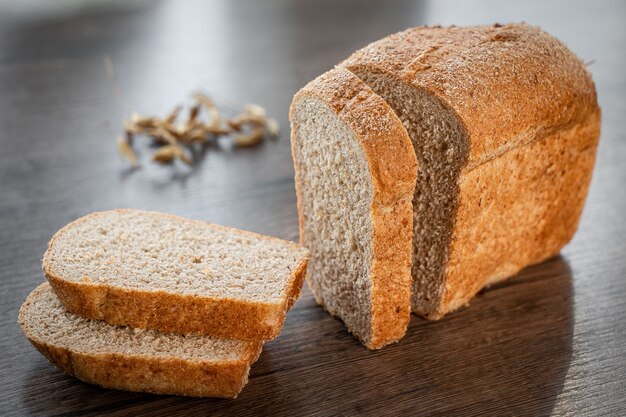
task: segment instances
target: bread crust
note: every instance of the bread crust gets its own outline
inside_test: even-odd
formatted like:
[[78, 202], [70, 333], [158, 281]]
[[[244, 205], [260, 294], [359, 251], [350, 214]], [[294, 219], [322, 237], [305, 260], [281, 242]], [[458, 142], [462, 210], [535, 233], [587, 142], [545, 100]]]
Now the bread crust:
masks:
[[[26, 326], [22, 326], [25, 335], [37, 350], [67, 374], [86, 382], [109, 388], [131, 391], [199, 397], [213, 397], [236, 398], [247, 382], [250, 367], [259, 357], [263, 343], [259, 341], [248, 343], [242, 360], [220, 361], [215, 362], [192, 360], [174, 357], [165, 358], [146, 355], [114, 353], [99, 353], [75, 350], [65, 346], [59, 346], [41, 339], [31, 334]], [[23, 313], [39, 292], [44, 291], [47, 284], [42, 284], [28, 297], [20, 311], [20, 325], [24, 322]]]
[[[67, 280], [57, 274], [48, 260], [49, 253], [64, 231], [95, 216], [104, 215], [108, 212], [96, 212], [76, 220], [67, 225], [54, 235], [49, 244], [43, 260], [43, 271], [53, 289], [63, 304], [70, 312], [92, 319], [103, 320], [111, 324], [132, 326], [138, 328], [188, 334], [209, 335], [226, 338], [253, 341], [274, 339], [281, 331], [287, 312], [299, 297], [308, 259], [308, 252], [302, 258], [291, 274], [284, 296], [279, 303], [266, 303], [196, 295], [171, 293], [163, 290], [148, 291], [122, 287], [115, 287], [96, 282], [79, 282]], [[246, 231], [215, 225], [210, 226], [243, 234], [266, 240], [280, 240]], [[170, 214], [160, 214], [180, 221], [196, 223], [205, 226], [204, 222], [190, 220]], [[298, 244], [282, 241], [302, 250]], [[116, 212], [124, 212], [132, 209], [117, 209]]]
[[[491, 26], [461, 27], [417, 27], [389, 36], [358, 51], [339, 65], [359, 74], [382, 74], [392, 83], [428, 93], [451, 111], [463, 130], [465, 155], [457, 183], [459, 190], [440, 297], [426, 309], [414, 301], [414, 312], [430, 319], [437, 319], [463, 305], [484, 286], [511, 276], [524, 267], [555, 255], [573, 237], [581, 214], [592, 173], [600, 130], [600, 111], [593, 82], [583, 63], [563, 44], [538, 28], [523, 23]], [[515, 221], [530, 212], [537, 223]], [[550, 170], [560, 174], [550, 176]]]
[[310, 83], [297, 93], [293, 100], [290, 112], [292, 127], [292, 153], [295, 165], [299, 220], [302, 240], [303, 234], [302, 186], [298, 174], [298, 166], [305, 162], [297, 160], [295, 129], [295, 105], [302, 98], [314, 98], [326, 104], [355, 134], [367, 160], [371, 177], [373, 200], [371, 211], [373, 234], [372, 238], [371, 289], [371, 332], [369, 336], [355, 335], [370, 349], [376, 349], [400, 339], [404, 334], [410, 318], [410, 259], [412, 235], [412, 210], [411, 201], [417, 175], [417, 163], [410, 140], [400, 121], [387, 104], [368, 87], [350, 72], [343, 69], [336, 69], [328, 72]]
[[583, 63], [563, 44], [540, 28], [524, 24], [496, 25], [490, 26], [456, 27], [416, 27], [386, 37], [356, 52], [339, 66], [346, 68], [380, 72], [398, 77], [413, 88], [424, 89], [439, 99], [456, 113], [466, 129], [469, 149], [466, 167], [471, 169], [494, 158], [515, 147], [519, 147], [544, 137], [538, 131], [542, 129], [553, 129], [581, 122], [598, 109], [595, 86]]
[[428, 316], [432, 319], [437, 319], [467, 303], [482, 287], [501, 281], [514, 275], [526, 266], [540, 262], [558, 254], [561, 249], [575, 234], [582, 212], [592, 173], [600, 130], [600, 113], [595, 111], [583, 122], [554, 132], [540, 140], [512, 150], [487, 163], [461, 174], [460, 201], [446, 272], [446, 287], [439, 307]]

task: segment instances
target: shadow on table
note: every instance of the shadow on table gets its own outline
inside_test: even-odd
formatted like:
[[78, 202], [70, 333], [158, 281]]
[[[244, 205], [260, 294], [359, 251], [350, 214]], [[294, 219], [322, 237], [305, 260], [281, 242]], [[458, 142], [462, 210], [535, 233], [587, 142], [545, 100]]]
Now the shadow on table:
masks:
[[572, 355], [572, 276], [567, 262], [560, 256], [524, 271], [516, 278], [495, 286], [479, 295], [470, 306], [437, 322], [430, 322], [414, 317], [405, 338], [398, 343], [375, 352], [367, 351], [346, 332], [342, 324], [318, 308], [308, 290], [289, 314], [286, 326], [278, 339], [267, 344], [261, 357], [252, 370], [250, 383], [236, 400], [195, 399], [127, 393], [96, 388], [67, 377], [40, 362], [30, 370], [23, 392], [23, 403], [34, 413], [83, 413], [101, 414], [112, 412], [136, 415], [143, 413], [210, 413], [241, 415], [300, 415], [320, 412], [325, 415], [350, 414], [384, 415], [419, 414], [468, 415], [549, 415], [562, 388]]

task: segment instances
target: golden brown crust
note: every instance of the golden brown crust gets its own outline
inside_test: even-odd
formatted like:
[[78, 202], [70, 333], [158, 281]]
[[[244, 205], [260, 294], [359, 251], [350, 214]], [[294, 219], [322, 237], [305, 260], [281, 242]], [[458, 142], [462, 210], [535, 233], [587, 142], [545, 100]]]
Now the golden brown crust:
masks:
[[523, 267], [554, 255], [569, 241], [575, 232], [584, 203], [595, 159], [595, 152], [599, 136], [600, 114], [593, 82], [583, 63], [560, 42], [538, 28], [522, 24], [470, 27], [418, 27], [389, 36], [358, 51], [340, 65], [358, 74], [383, 74], [390, 83], [428, 93], [450, 109], [465, 133], [465, 162], [458, 181], [459, 192], [443, 285], [443, 295], [432, 310], [415, 312], [430, 319], [436, 319], [466, 303], [482, 287], [515, 274]]
[[[302, 98], [309, 97], [322, 101], [331, 108], [356, 135], [367, 159], [373, 186], [372, 224], [373, 228], [373, 248], [371, 274], [372, 290], [372, 327], [369, 341], [363, 341], [369, 349], [376, 349], [398, 340], [404, 335], [410, 316], [410, 260], [412, 233], [412, 217], [411, 200], [417, 174], [417, 163], [410, 140], [400, 121], [387, 104], [368, 87], [350, 72], [343, 69], [336, 69], [328, 72], [305, 86], [294, 98], [289, 116], [293, 124], [295, 104]], [[296, 158], [294, 138], [292, 136], [292, 151], [296, 168], [296, 186], [301, 235], [303, 228], [300, 183], [297, 164], [303, 163]]]
[[[22, 330], [33, 345], [50, 361], [66, 373], [83, 381], [108, 388], [132, 391], [200, 397], [214, 397], [235, 398], [247, 383], [250, 366], [258, 359], [263, 345], [260, 341], [249, 343], [241, 360], [222, 361], [216, 362], [188, 360], [175, 357], [165, 358], [152, 356], [115, 353], [98, 353], [74, 350], [67, 347], [55, 345], [32, 335], [26, 326], [22, 326]], [[23, 311], [33, 299], [48, 284], [41, 284], [26, 300], [20, 311], [20, 325], [23, 321]]]
[[500, 155], [509, 149], [536, 140], [536, 130], [566, 125], [582, 121], [597, 108], [595, 87], [590, 75], [579, 59], [560, 42], [539, 28], [523, 24], [464, 27], [417, 27], [386, 37], [356, 52], [340, 65], [350, 69], [362, 68], [400, 77], [408, 85], [428, 91], [457, 113], [468, 133], [470, 150], [467, 163], [470, 168]]
[[411, 199], [399, 199], [393, 206], [373, 206], [372, 211], [372, 216], [374, 220], [373, 255], [371, 273], [374, 278], [372, 282], [372, 333], [368, 348], [377, 349], [403, 338], [409, 323], [411, 310], [410, 302], [411, 274], [412, 228], [413, 211]]
[[307, 258], [298, 265], [296, 269], [293, 273], [294, 279], [289, 288], [288, 295], [287, 310], [289, 310], [295, 303], [300, 296], [304, 279], [306, 274], [306, 270], [308, 262], [308, 258]]
[[247, 382], [250, 364], [244, 363], [195, 363], [174, 358], [166, 359], [114, 354], [91, 354], [83, 352], [74, 352], [69, 349], [47, 344], [29, 338], [32, 344], [48, 359], [67, 374], [86, 382], [107, 388], [131, 391], [198, 397], [211, 397], [236, 398]]
[[[179, 294], [162, 291], [149, 291], [120, 287], [112, 287], [104, 284], [92, 282], [78, 282], [66, 280], [56, 274], [47, 259], [51, 249], [63, 232], [78, 222], [87, 221], [90, 217], [101, 215], [106, 212], [90, 214], [67, 225], [54, 235], [49, 244], [43, 262], [44, 273], [58, 297], [69, 311], [88, 318], [102, 320], [112, 324], [127, 325], [143, 329], [147, 328], [167, 332], [207, 335], [242, 340], [271, 340], [278, 336], [284, 323], [286, 313], [293, 304], [299, 295], [308, 260], [308, 254], [302, 259], [292, 273], [283, 298], [280, 303], [264, 303], [186, 294]], [[250, 232], [237, 230], [238, 232], [266, 240], [280, 240]], [[205, 224], [171, 215], [162, 214], [183, 221]], [[211, 225], [228, 230], [234, 230], [223, 226]], [[119, 209], [115, 211], [123, 212], [127, 209]], [[286, 242], [298, 247], [296, 243]]]
[[515, 149], [460, 176], [460, 202], [446, 272], [446, 290], [437, 311], [432, 313], [428, 318], [436, 319], [463, 305], [483, 287], [513, 276], [523, 268], [554, 256], [574, 235], [582, 212], [592, 174], [600, 128], [600, 113], [596, 112], [589, 115], [586, 121], [556, 132], [527, 146]]

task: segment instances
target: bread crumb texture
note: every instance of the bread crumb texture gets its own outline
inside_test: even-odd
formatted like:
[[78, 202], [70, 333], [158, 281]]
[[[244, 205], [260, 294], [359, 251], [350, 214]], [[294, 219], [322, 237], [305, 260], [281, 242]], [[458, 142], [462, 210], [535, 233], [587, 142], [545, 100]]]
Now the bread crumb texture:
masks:
[[128, 209], [95, 213], [71, 223], [56, 234], [50, 244], [43, 263], [47, 273], [71, 282], [87, 282], [128, 289], [152, 291], [160, 290], [182, 295], [195, 295], [272, 303], [284, 300], [295, 267], [307, 253], [305, 249], [294, 243], [238, 230], [159, 213]]
[[25, 302], [20, 315], [20, 324], [28, 335], [36, 340], [92, 354], [107, 353], [134, 354], [145, 356], [168, 358], [174, 356], [188, 360], [211, 361], [237, 361], [244, 357], [250, 344], [242, 341], [215, 338], [211, 337], [158, 332], [153, 330], [139, 329], [128, 326], [120, 326], [110, 325], [102, 321], [88, 319], [68, 312], [47, 283], [37, 288]]

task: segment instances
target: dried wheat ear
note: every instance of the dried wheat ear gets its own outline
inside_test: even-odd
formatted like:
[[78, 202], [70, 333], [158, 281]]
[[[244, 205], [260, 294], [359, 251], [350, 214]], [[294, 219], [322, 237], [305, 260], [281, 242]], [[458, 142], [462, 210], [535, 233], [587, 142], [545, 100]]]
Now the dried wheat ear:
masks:
[[279, 132], [279, 125], [276, 120], [268, 117], [264, 108], [258, 105], [252, 104], [244, 106], [243, 112], [232, 118], [223, 117], [211, 98], [201, 93], [194, 93], [194, 104], [190, 107], [186, 119], [180, 117], [184, 109], [181, 105], [176, 106], [165, 118], [147, 117], [133, 113], [130, 119], [124, 122], [124, 135], [118, 137], [117, 143], [119, 154], [134, 167], [139, 167], [139, 161], [133, 147], [133, 139], [138, 135], [149, 136], [158, 148], [153, 154], [151, 160], [163, 164], [171, 163], [177, 159], [187, 164], [192, 164], [194, 160], [189, 156], [189, 152], [195, 144], [206, 144], [222, 136], [228, 136], [234, 147], [246, 147], [256, 145], [268, 137], [277, 139]]

